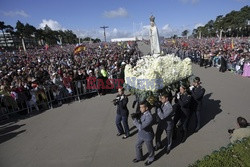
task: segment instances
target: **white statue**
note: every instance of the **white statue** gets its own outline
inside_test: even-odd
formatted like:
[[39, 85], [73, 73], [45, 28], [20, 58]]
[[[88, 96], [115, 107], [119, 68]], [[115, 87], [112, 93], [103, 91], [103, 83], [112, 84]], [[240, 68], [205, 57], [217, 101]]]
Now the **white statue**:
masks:
[[160, 46], [159, 37], [158, 30], [155, 24], [155, 17], [152, 15], [150, 18], [150, 26], [151, 24], [150, 31], [150, 35], [151, 51], [151, 55], [153, 55], [157, 56], [161, 54], [161, 50]]

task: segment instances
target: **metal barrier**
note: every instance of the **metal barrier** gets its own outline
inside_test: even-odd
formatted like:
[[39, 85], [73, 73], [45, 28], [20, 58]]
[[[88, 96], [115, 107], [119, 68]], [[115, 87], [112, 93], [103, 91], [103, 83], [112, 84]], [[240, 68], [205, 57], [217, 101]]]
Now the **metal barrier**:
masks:
[[[77, 99], [80, 103], [81, 98], [89, 94], [97, 93], [98, 91], [95, 86], [91, 89], [87, 89], [87, 80], [78, 80], [80, 81], [75, 81], [71, 83], [70, 87], [66, 87], [62, 85], [57, 85], [43, 86], [34, 91], [30, 89], [29, 93], [33, 95], [29, 101], [26, 92], [23, 92], [17, 93], [17, 97], [18, 96], [16, 100], [10, 96], [2, 96], [0, 100], [0, 120], [4, 118], [9, 118], [9, 115], [12, 114], [26, 110], [28, 114], [31, 113], [33, 108], [37, 109], [36, 110], [40, 108], [41, 106], [43, 110], [46, 110], [52, 108], [54, 103], [57, 103], [57, 106], [63, 104], [64, 102], [68, 102], [69, 99], [76, 101]], [[33, 91], [32, 93], [30, 92]]]

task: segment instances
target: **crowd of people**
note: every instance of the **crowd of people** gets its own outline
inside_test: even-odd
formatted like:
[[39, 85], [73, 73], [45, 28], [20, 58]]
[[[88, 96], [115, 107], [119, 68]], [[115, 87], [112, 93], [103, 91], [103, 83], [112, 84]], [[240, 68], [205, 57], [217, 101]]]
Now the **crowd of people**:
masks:
[[26, 52], [20, 51], [14, 52], [2, 52], [0, 56], [0, 80], [1, 114], [8, 114], [14, 111], [19, 111], [26, 108], [28, 112], [34, 108], [37, 110], [41, 109], [45, 109], [49, 107], [47, 101], [53, 101], [57, 105], [61, 105], [69, 97], [74, 97], [86, 94], [86, 93], [95, 91], [100, 95], [107, 93], [104, 88], [99, 88], [96, 90], [87, 90], [88, 78], [99, 78], [103, 79], [112, 78], [120, 78], [124, 79], [124, 70], [125, 64], [129, 63], [133, 64], [138, 60], [141, 54], [135, 43], [131, 42], [129, 44], [113, 43], [106, 43], [102, 44], [88, 43], [83, 44], [85, 49], [74, 55], [74, 45], [67, 45], [62, 47], [56, 46], [47, 48], [28, 50]]
[[[34, 108], [37, 110], [46, 109], [55, 103], [59, 106], [70, 98], [77, 98], [88, 93], [87, 87], [88, 83], [91, 78], [106, 80], [115, 78], [124, 80], [124, 69], [126, 64], [130, 64], [135, 65], [142, 55], [135, 41], [128, 43], [104, 43], [92, 44], [88, 43], [84, 44], [84, 48], [81, 52], [74, 54], [75, 45], [57, 46], [46, 48], [23, 51], [11, 52], [2, 52], [0, 55], [0, 110], [2, 115], [6, 115], [24, 110], [30, 111]], [[189, 129], [190, 119], [193, 114], [195, 118], [195, 130], [193, 131], [197, 132], [201, 126], [200, 114], [202, 109], [202, 100], [205, 93], [205, 89], [201, 85], [200, 77], [196, 77], [193, 81], [192, 85], [181, 85], [178, 92], [173, 95], [168, 92], [162, 92], [159, 97], [157, 106], [156, 104], [154, 117], [151, 112], [152, 106], [146, 101], [139, 102], [137, 96], [132, 104], [136, 111], [131, 116], [134, 124], [138, 130], [138, 136], [135, 147], [136, 152], [136, 156], [133, 162], [136, 163], [142, 160], [142, 144], [145, 143], [149, 153], [145, 165], [150, 165], [154, 160], [155, 151], [165, 148], [167, 155], [172, 147], [172, 141], [178, 138], [178, 129], [181, 133], [181, 142], [185, 141], [187, 137]], [[250, 62], [250, 46], [247, 38], [239, 38], [218, 40], [213, 38], [199, 40], [195, 39], [181, 39], [166, 41], [162, 47], [165, 53], [173, 53], [183, 59], [187, 57], [191, 58], [192, 62], [201, 64], [199, 66], [209, 67], [213, 66], [219, 68], [222, 73], [228, 70], [244, 76], [244, 66]], [[127, 107], [128, 97], [124, 93], [124, 89], [119, 87], [117, 98], [113, 101], [117, 108], [116, 124], [118, 132], [116, 136], [120, 136], [124, 134], [123, 139], [129, 138], [130, 134], [128, 122], [129, 112]], [[105, 95], [108, 91], [104, 88], [98, 88], [94, 91], [100, 95]], [[161, 138], [163, 131], [165, 131], [167, 135], [166, 141], [164, 147]], [[155, 135], [152, 126], [156, 123], [157, 129]], [[152, 142], [155, 137], [155, 146]]]
[[192, 62], [199, 64], [202, 67], [217, 67], [221, 72], [230, 71], [243, 76], [250, 77], [250, 43], [248, 38], [227, 38], [220, 40], [217, 38], [206, 38], [202, 39], [183, 39], [169, 40], [165, 41], [164, 46], [164, 51], [167, 53], [173, 53], [183, 59], [187, 57], [191, 58]]
[[[40, 110], [37, 104], [49, 101], [54, 101], [60, 105], [66, 97], [87, 93], [86, 84], [89, 78], [103, 79], [105, 81], [113, 78], [124, 79], [124, 66], [129, 63], [135, 65], [137, 61], [142, 55], [135, 41], [126, 43], [102, 43], [92, 44], [88, 43], [84, 44], [84, 50], [77, 54], [73, 54], [75, 46], [73, 45], [57, 46], [46, 48], [28, 50], [24, 53], [23, 51], [3, 52], [0, 53], [0, 84], [1, 108], [5, 108], [17, 111], [22, 108], [26, 108]], [[166, 40], [162, 46], [165, 53], [173, 53], [183, 59], [187, 57], [191, 58], [194, 63], [198, 63], [206, 68], [211, 66], [218, 67], [223, 72], [228, 70], [244, 76], [250, 76], [250, 47], [248, 38], [227, 38], [220, 40], [213, 38], [206, 38], [204, 39], [180, 39]], [[100, 96], [106, 93], [106, 89], [99, 88], [96, 90]], [[42, 108], [46, 108], [45, 104]]]

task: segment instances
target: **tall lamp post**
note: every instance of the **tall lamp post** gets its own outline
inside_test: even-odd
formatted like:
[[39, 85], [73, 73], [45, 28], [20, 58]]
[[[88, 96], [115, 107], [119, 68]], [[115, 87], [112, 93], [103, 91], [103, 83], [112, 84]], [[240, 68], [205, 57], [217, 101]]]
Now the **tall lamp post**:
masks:
[[24, 39], [23, 34], [20, 34], [20, 36], [23, 48], [24, 52], [26, 52], [26, 48]]
[[104, 31], [104, 39], [106, 43], [106, 34], [105, 29], [110, 27], [106, 26], [101, 26], [103, 27], [99, 27], [102, 28]]

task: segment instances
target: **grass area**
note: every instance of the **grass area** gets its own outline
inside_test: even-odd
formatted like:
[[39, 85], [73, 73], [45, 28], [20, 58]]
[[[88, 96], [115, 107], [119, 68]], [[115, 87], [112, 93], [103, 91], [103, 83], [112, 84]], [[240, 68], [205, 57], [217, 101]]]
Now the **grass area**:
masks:
[[241, 141], [237, 141], [236, 143], [232, 144], [228, 144], [228, 146], [226, 147], [221, 147], [219, 151], [215, 151], [210, 155], [205, 156], [202, 160], [199, 160], [194, 163], [194, 164], [188, 166], [191, 167], [250, 167], [250, 137], [249, 137], [247, 138], [246, 138]]

